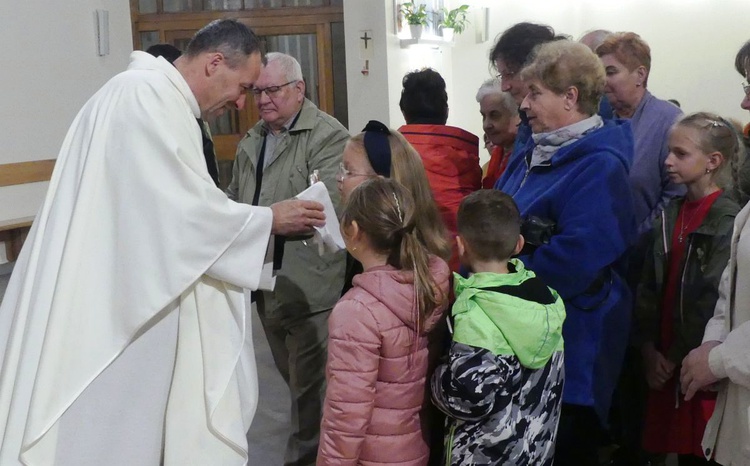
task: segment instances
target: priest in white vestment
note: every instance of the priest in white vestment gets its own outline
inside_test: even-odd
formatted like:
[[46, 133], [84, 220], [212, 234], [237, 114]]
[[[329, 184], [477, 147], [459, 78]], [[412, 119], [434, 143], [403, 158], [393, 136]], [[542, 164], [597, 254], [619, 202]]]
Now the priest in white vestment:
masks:
[[47, 194], [17, 263], [0, 310], [0, 465], [112, 466], [189, 465], [247, 465], [247, 432], [257, 404], [256, 369], [243, 289], [258, 289], [270, 234], [297, 234], [324, 223], [320, 204], [304, 201], [284, 201], [266, 209], [232, 202], [216, 187], [206, 169], [196, 117], [219, 114], [229, 106], [243, 107], [246, 93], [258, 76], [261, 60], [258, 37], [236, 20], [219, 20], [199, 31], [175, 66], [142, 52], [133, 52], [128, 70], [114, 77], [87, 102], [74, 121], [62, 145]]

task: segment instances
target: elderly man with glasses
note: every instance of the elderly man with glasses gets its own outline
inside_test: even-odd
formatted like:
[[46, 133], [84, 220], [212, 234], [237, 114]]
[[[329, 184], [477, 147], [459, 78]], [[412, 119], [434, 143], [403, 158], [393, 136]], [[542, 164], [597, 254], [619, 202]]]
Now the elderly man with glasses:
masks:
[[[285, 460], [285, 465], [313, 465], [316, 459], [322, 406], [325, 393], [325, 372], [328, 330], [328, 317], [342, 290], [345, 271], [345, 255], [343, 251], [319, 255], [317, 246], [304, 237], [277, 237], [274, 246], [274, 268], [278, 269], [274, 291], [254, 294], [256, 306], [277, 367], [290, 389], [292, 429], [288, 442]], [[340, 202], [336, 178], [344, 147], [349, 137], [347, 130], [334, 118], [318, 109], [305, 95], [305, 85], [299, 63], [294, 57], [280, 53], [267, 53], [266, 62], [252, 90], [261, 119], [239, 143], [231, 182], [226, 192], [230, 198], [252, 205], [267, 206], [280, 200], [292, 198], [307, 188], [311, 177], [324, 182], [337, 210]]]

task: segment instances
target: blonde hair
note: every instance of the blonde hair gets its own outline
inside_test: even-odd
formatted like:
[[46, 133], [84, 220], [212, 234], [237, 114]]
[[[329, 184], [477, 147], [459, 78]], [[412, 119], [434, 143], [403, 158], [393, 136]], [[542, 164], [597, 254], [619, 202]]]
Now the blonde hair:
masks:
[[342, 227], [346, 228], [355, 222], [368, 239], [370, 244], [378, 253], [387, 254], [387, 263], [398, 269], [413, 272], [415, 293], [415, 320], [420, 328], [427, 317], [444, 303], [446, 298], [430, 272], [430, 254], [416, 232], [419, 209], [408, 189], [395, 180], [379, 177], [375, 177], [367, 180], [352, 191], [345, 204], [341, 220]]
[[725, 160], [712, 174], [713, 181], [721, 188], [727, 190], [734, 190], [738, 195], [739, 185], [739, 172], [742, 154], [744, 148], [739, 132], [732, 123], [718, 115], [706, 112], [698, 112], [686, 116], [674, 124], [674, 128], [679, 127], [694, 128], [699, 134], [699, 148], [707, 154], [714, 152], [719, 152]]
[[[391, 168], [390, 177], [400, 183], [410, 191], [418, 208], [416, 214], [416, 235], [429, 252], [447, 261], [451, 254], [451, 249], [446, 229], [435, 203], [434, 199], [421, 158], [417, 152], [401, 134], [391, 129], [388, 137], [391, 153]], [[360, 133], [350, 139], [351, 146], [366, 156], [366, 150], [364, 144], [364, 133]]]
[[591, 116], [598, 112], [599, 104], [605, 85], [605, 71], [601, 60], [587, 47], [581, 43], [564, 40], [541, 44], [535, 51], [531, 61], [521, 72], [521, 78], [525, 80], [534, 79], [538, 80], [546, 87], [559, 95], [563, 94], [569, 87], [576, 87], [578, 91], [578, 109], [581, 113]]

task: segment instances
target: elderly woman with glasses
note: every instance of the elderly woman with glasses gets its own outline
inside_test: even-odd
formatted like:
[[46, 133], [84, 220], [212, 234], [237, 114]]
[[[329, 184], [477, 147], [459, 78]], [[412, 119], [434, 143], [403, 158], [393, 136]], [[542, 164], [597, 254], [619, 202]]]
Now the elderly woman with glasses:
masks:
[[[490, 64], [496, 70], [501, 90], [510, 94], [517, 105], [521, 104], [528, 91], [527, 87], [520, 76], [520, 70], [526, 63], [535, 47], [545, 43], [560, 39], [551, 26], [526, 22], [520, 22], [503, 31], [497, 39], [490, 53]], [[523, 147], [531, 137], [531, 131], [525, 113], [521, 110], [519, 114], [521, 121], [518, 127], [513, 149], [517, 153], [519, 148]]]
[[[634, 241], [636, 234], [632, 195], [626, 187], [633, 148], [632, 135], [628, 123], [621, 120], [603, 121], [597, 112], [605, 81], [604, 69], [599, 59], [584, 44], [561, 40], [542, 44], [519, 74], [528, 90], [521, 104], [533, 133], [531, 142], [513, 157], [498, 185], [499, 189], [513, 196], [524, 220], [522, 231], [528, 245], [519, 256], [526, 266], [562, 296], [566, 306], [567, 317], [563, 327], [566, 377], [555, 459], [555, 464], [597, 465], [598, 440], [607, 416], [628, 336], [631, 296], [622, 274], [622, 257]], [[559, 394], [549, 393], [549, 402], [559, 402]]]

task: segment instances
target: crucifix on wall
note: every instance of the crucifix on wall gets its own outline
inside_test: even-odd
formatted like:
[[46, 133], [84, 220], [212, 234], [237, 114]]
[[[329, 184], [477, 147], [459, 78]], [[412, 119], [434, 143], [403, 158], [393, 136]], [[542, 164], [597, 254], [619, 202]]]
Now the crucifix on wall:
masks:
[[361, 71], [363, 75], [367, 76], [369, 73], [369, 63], [374, 57], [374, 40], [372, 30], [361, 30], [359, 34], [359, 51], [360, 59], [364, 60], [364, 66]]

